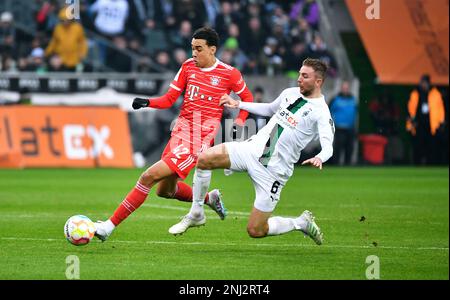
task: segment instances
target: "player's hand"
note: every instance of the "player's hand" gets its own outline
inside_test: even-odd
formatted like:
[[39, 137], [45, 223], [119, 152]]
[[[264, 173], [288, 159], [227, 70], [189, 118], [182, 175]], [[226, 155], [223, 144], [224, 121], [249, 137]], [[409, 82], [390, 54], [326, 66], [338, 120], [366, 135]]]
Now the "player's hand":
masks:
[[144, 108], [149, 106], [149, 101], [148, 99], [140, 98], [134, 98], [132, 105], [133, 109], [138, 110], [136, 109]]
[[241, 120], [243, 119], [238, 118], [236, 120], [235, 118], [234, 125], [236, 126], [243, 127], [245, 125], [245, 121]]
[[224, 105], [225, 107], [232, 108], [239, 108], [239, 101], [235, 100], [228, 95], [229, 94], [225, 94], [220, 98], [219, 103], [219, 105]]
[[311, 158], [307, 160], [306, 160], [301, 164], [303, 165], [310, 164], [314, 166], [314, 167], [318, 167], [321, 171], [322, 169], [322, 160], [318, 157], [315, 157]]

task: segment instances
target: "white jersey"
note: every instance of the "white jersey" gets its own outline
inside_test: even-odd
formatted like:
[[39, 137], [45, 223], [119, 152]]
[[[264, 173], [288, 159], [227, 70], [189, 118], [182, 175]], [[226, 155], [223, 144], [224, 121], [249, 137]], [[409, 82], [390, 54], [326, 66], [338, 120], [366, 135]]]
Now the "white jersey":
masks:
[[244, 109], [252, 113], [266, 115], [272, 115], [270, 121], [256, 134], [247, 141], [254, 144], [254, 149], [261, 163], [273, 174], [285, 182], [289, 179], [293, 172], [294, 164], [299, 160], [302, 150], [312, 141], [316, 139], [320, 140], [322, 150], [317, 156], [324, 162], [328, 160], [332, 155], [333, 150], [334, 124], [328, 107], [323, 96], [319, 98], [307, 98], [301, 95], [299, 87], [285, 89], [278, 98], [271, 103], [257, 104], [240, 102], [239, 108]]
[[94, 23], [96, 28], [103, 33], [109, 35], [117, 35], [123, 33], [125, 29], [125, 23], [127, 19], [129, 11], [129, 6], [127, 0], [97, 0], [92, 6], [90, 10], [97, 13]]

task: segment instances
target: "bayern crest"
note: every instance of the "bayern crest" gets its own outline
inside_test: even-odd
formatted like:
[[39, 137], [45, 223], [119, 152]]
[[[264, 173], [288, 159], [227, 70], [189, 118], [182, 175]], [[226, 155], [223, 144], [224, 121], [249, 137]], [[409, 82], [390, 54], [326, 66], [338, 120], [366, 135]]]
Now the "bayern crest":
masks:
[[213, 76], [211, 78], [211, 84], [214, 86], [218, 86], [220, 82], [220, 81], [219, 77]]

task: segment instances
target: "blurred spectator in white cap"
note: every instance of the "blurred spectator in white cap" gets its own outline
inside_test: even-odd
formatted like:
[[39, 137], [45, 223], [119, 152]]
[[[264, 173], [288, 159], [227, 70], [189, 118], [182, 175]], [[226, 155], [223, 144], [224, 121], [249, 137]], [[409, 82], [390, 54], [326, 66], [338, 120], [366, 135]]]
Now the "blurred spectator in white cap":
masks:
[[44, 73], [47, 71], [46, 68], [45, 61], [44, 63], [45, 52], [42, 48], [38, 47], [32, 50], [30, 55], [28, 65], [27, 63], [26, 71], [34, 71], [38, 73]]
[[15, 39], [16, 33], [13, 24], [14, 18], [11, 12], [6, 11], [1, 14], [0, 19], [0, 56], [7, 55], [5, 56], [10, 56], [14, 54], [15, 43]]

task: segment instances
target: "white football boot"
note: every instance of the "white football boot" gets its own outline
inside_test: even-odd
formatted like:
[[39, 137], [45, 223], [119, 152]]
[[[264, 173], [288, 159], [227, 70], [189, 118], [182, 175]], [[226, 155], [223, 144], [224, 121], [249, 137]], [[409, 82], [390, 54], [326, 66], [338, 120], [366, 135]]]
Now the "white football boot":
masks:
[[95, 234], [95, 236], [101, 240], [103, 242], [110, 236], [113, 231], [115, 227], [113, 223], [109, 220], [105, 221], [98, 221], [94, 223], [95, 229], [96, 229]]
[[318, 225], [316, 224], [314, 220], [315, 218], [311, 212], [307, 210], [305, 210], [301, 215], [301, 216], [296, 219], [296, 223], [298, 224], [302, 224], [302, 226], [298, 225], [297, 224], [296, 228], [303, 232], [305, 236], [309, 236], [317, 245], [321, 245], [323, 242], [323, 234], [320, 229]]
[[210, 192], [209, 193], [209, 198], [208, 202], [206, 202], [207, 205], [218, 214], [221, 220], [224, 220], [227, 215], [227, 209], [226, 209], [222, 200], [222, 196], [219, 190], [215, 189]]
[[180, 235], [187, 231], [188, 228], [193, 227], [197, 227], [205, 225], [206, 221], [206, 218], [204, 214], [203, 214], [202, 218], [198, 219], [195, 219], [188, 214], [184, 216], [180, 222], [176, 224], [169, 228], [169, 233], [176, 235], [180, 234]]

